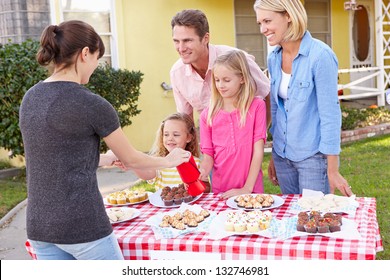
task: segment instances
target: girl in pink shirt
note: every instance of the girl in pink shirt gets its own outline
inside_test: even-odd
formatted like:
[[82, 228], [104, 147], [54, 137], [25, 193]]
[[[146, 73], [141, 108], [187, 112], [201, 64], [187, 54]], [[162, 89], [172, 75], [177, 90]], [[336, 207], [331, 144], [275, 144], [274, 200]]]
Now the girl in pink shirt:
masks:
[[266, 138], [266, 108], [265, 103], [261, 98], [255, 97], [256, 85], [249, 69], [247, 61], [243, 52], [239, 50], [233, 50], [217, 58], [213, 67], [213, 88], [209, 107], [202, 112], [200, 118], [200, 127], [201, 149], [204, 156], [200, 169], [201, 173], [200, 179], [205, 180], [212, 169], [212, 192], [221, 194], [224, 199], [234, 196], [249, 193], [264, 193], [261, 167], [264, 153], [264, 145]]

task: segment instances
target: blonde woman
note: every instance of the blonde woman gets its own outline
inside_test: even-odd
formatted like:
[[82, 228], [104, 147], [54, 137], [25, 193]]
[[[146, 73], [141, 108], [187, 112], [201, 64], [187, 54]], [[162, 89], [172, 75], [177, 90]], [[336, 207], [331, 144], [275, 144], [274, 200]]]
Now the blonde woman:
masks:
[[352, 192], [347, 181], [343, 178], [339, 172], [340, 134], [341, 130], [341, 114], [337, 91], [338, 65], [337, 57], [329, 46], [322, 42], [313, 38], [307, 28], [307, 17], [306, 12], [300, 0], [257, 0], [254, 5], [260, 31], [267, 39], [269, 46], [276, 46], [268, 58], [268, 68], [271, 78], [271, 112], [272, 126], [270, 130], [273, 137], [273, 150], [269, 168], [269, 177], [273, 184], [280, 186], [282, 193], [286, 194], [290, 193], [299, 194], [305, 189], [312, 189], [326, 193], [333, 192], [338, 188], [343, 195], [351, 196]]

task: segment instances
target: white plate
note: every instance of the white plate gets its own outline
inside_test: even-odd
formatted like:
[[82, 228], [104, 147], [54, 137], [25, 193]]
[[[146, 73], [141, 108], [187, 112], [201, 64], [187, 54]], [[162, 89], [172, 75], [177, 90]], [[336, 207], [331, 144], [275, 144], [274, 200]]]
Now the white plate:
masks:
[[[260, 209], [246, 209], [242, 207], [238, 207], [236, 202], [234, 201], [237, 196], [232, 197], [230, 198], [226, 201], [226, 205], [230, 207], [230, 208], [248, 211], [259, 210], [267, 210], [280, 207], [280, 206], [284, 204], [284, 199], [279, 196], [273, 195], [271, 195], [274, 200], [274, 203], [269, 207], [264, 207]], [[254, 197], [258, 194], [250, 194]]]
[[148, 196], [149, 197], [145, 199], [141, 201], [132, 203], [118, 204], [112, 204], [108, 202], [106, 197], [104, 198], [103, 199], [105, 205], [114, 206], [126, 206], [138, 204], [149, 200], [149, 198], [153, 193], [151, 192], [147, 192]]
[[[166, 208], [176, 208], [180, 207], [180, 205], [174, 204], [171, 206], [166, 206], [161, 198], [160, 193], [161, 195], [161, 189], [149, 196], [149, 200], [151, 204], [157, 207]], [[203, 193], [195, 197], [194, 198], [191, 202], [188, 202], [189, 205], [199, 199], [202, 195]]]
[[114, 221], [110, 219], [110, 223], [113, 224], [121, 223], [122, 222], [129, 221], [137, 217], [141, 214], [141, 211], [137, 209], [133, 208], [121, 207], [113, 207], [111, 208], [106, 208], [106, 212], [108, 216], [111, 211], [122, 211], [124, 215], [123, 218], [121, 218], [116, 221]]

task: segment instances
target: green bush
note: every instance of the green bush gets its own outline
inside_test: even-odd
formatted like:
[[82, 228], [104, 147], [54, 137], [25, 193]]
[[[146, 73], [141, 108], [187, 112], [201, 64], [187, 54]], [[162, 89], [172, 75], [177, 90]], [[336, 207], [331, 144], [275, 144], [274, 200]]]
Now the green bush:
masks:
[[383, 123], [390, 122], [390, 111], [386, 107], [370, 108], [349, 108], [342, 105], [342, 130], [351, 130], [372, 125], [375, 125]]
[[39, 81], [47, 77], [47, 73], [46, 69], [39, 66], [35, 58], [39, 45], [37, 42], [29, 40], [20, 44], [11, 44], [0, 45], [0, 107], [0, 146], [8, 150], [12, 151], [13, 155], [23, 155], [24, 151], [22, 143], [22, 139], [18, 124], [19, 106], [24, 95], [27, 90]]
[[[19, 121], [19, 107], [25, 92], [36, 83], [47, 78], [48, 74], [47, 70], [38, 64], [35, 58], [40, 43], [36, 41], [28, 40], [20, 44], [10, 44], [0, 45], [0, 98], [1, 102], [0, 107], [0, 147], [12, 151], [12, 156], [20, 155], [24, 155], [23, 143], [18, 123]], [[117, 111], [120, 120], [121, 126], [126, 126], [131, 124], [131, 117], [135, 116], [141, 112], [137, 107], [137, 103], [140, 93], [140, 85], [142, 81], [143, 74], [138, 71], [131, 71], [119, 69], [114, 69], [107, 65], [101, 65], [95, 71], [86, 87], [108, 100]], [[102, 151], [106, 150], [105, 145], [102, 145]]]
[[127, 126], [132, 124], [131, 118], [137, 115], [142, 111], [137, 109], [137, 104], [140, 93], [140, 85], [142, 81], [143, 74], [138, 71], [129, 71], [125, 69], [116, 69], [112, 68], [107, 64], [101, 65], [95, 70], [86, 86], [88, 88], [93, 92], [105, 98], [109, 102], [111, 103], [118, 113], [120, 121], [122, 127]]

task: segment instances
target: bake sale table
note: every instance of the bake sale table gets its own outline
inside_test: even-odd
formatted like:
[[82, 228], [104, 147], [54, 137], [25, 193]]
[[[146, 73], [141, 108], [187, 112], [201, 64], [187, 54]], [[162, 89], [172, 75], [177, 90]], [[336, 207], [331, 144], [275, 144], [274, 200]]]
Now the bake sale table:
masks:
[[[131, 221], [115, 224], [113, 228], [123, 252], [125, 259], [134, 260], [196, 258], [207, 258], [233, 260], [244, 259], [248, 260], [311, 259], [362, 260], [375, 259], [376, 253], [383, 250], [383, 247], [376, 215], [376, 198], [357, 198], [359, 206], [353, 219], [357, 225], [358, 230], [362, 238], [358, 240], [348, 240], [317, 235], [295, 237], [283, 240], [264, 237], [257, 235], [235, 235], [217, 240], [209, 239], [207, 232], [196, 232], [168, 239], [156, 239], [152, 228], [144, 223], [148, 218], [162, 211], [167, 212], [173, 210], [156, 207], [147, 202], [133, 206], [141, 211], [141, 215]], [[204, 194], [196, 203], [203, 208], [217, 213], [229, 209], [224, 200], [213, 194]], [[270, 210], [275, 218], [281, 219], [293, 216], [288, 210], [295, 201], [299, 200], [299, 195], [283, 195], [285, 202], [281, 207]]]
[[[152, 228], [144, 222], [158, 213], [172, 211], [172, 209], [160, 208], [152, 205], [148, 201], [131, 206], [142, 213], [130, 221], [113, 224], [113, 229], [126, 260], [188, 259], [255, 260], [301, 260], [310, 259], [323, 260], [327, 259], [336, 260], [372, 260], [376, 258], [376, 253], [383, 250], [382, 241], [376, 215], [376, 198], [357, 197], [359, 206], [354, 217], [343, 216], [354, 221], [361, 236], [360, 240], [353, 240], [315, 235], [302, 236], [283, 239], [270, 238], [257, 235], [234, 235], [220, 239], [211, 239], [207, 232], [196, 232], [167, 239], [156, 239]], [[225, 201], [216, 194], [203, 194], [195, 203], [208, 210], [217, 213], [229, 209]], [[270, 210], [275, 219], [286, 219], [295, 215], [290, 211], [292, 206], [300, 197], [299, 195], [283, 195], [282, 197], [285, 201], [282, 206]], [[26, 247], [31, 256], [35, 258], [33, 249], [27, 240]]]

